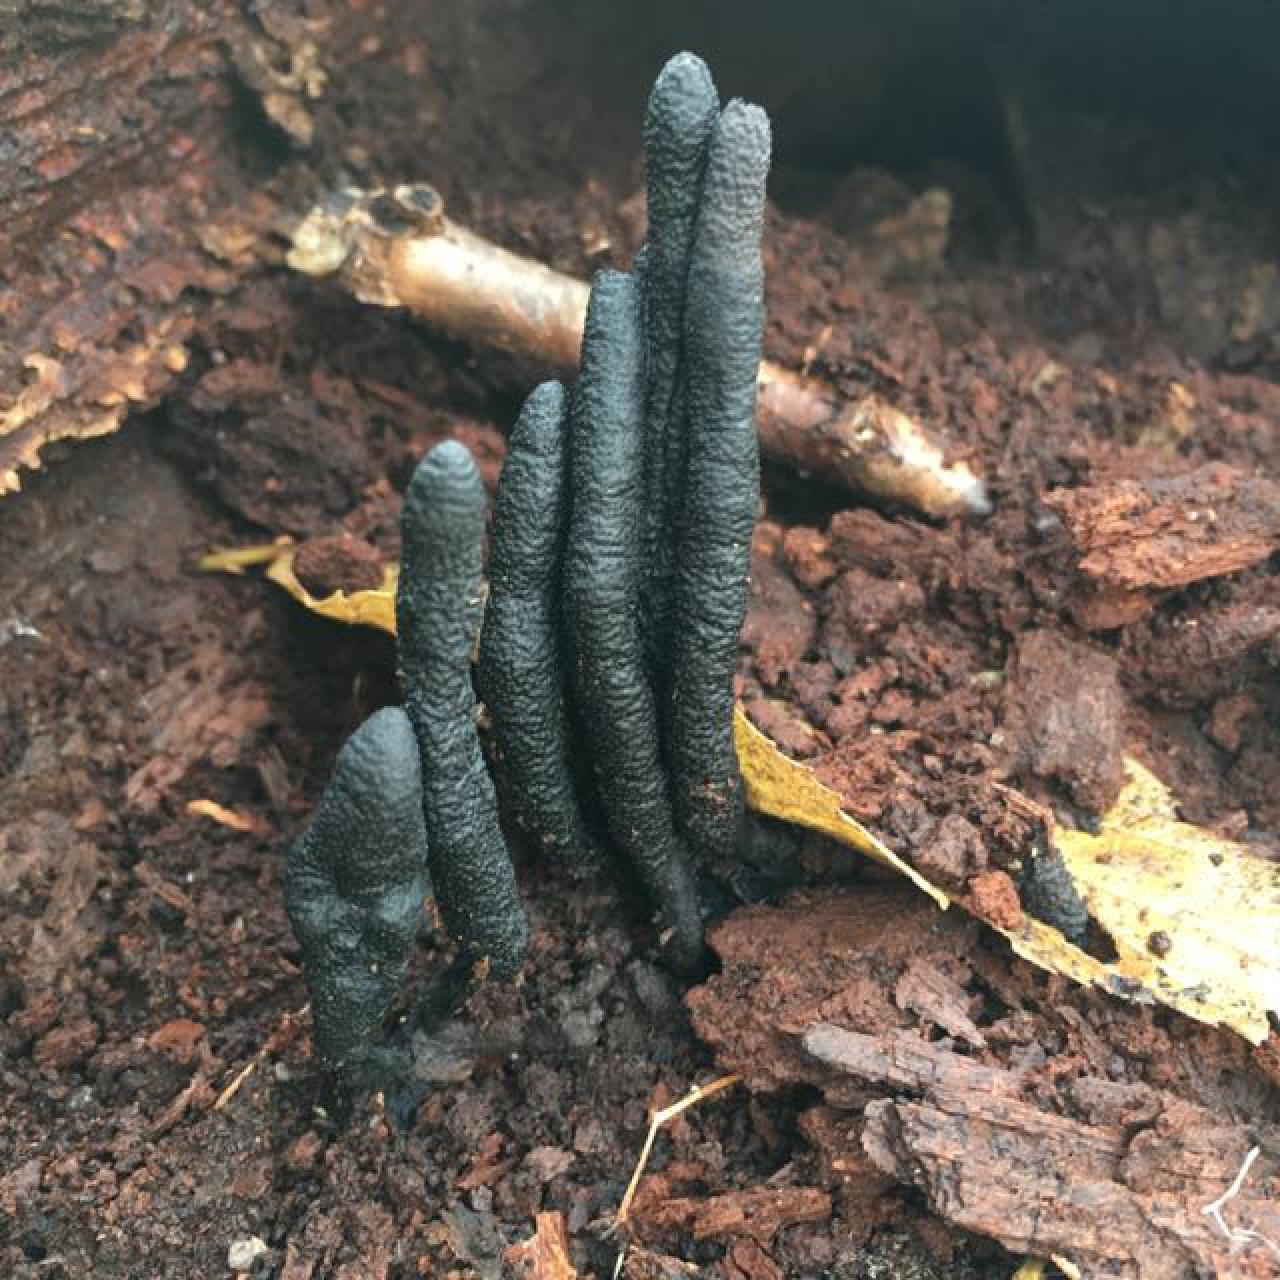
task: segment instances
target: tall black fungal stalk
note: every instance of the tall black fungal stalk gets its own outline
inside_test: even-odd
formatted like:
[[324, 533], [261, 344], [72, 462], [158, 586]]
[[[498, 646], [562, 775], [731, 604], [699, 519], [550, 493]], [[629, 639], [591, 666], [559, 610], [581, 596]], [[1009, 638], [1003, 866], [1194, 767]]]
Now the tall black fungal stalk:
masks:
[[511, 977], [523, 962], [529, 931], [499, 821], [496, 799], [479, 742], [469, 660], [480, 628], [482, 604], [481, 561], [486, 501], [477, 468], [467, 449], [453, 440], [436, 446], [418, 466], [407, 490], [401, 521], [402, 557], [396, 605], [398, 648], [407, 711], [421, 751], [424, 810], [430, 838], [429, 863], [442, 916], [451, 934], [477, 963], [487, 962], [495, 976]]
[[704, 852], [728, 853], [742, 809], [741, 785], [733, 733], [734, 680], [739, 638], [747, 610], [751, 543], [759, 495], [759, 458], [755, 423], [756, 386], [763, 331], [763, 273], [760, 249], [770, 145], [769, 121], [760, 108], [732, 101], [721, 115], [711, 140], [701, 206], [690, 257], [684, 322], [686, 455], [684, 499], [673, 530], [677, 547], [670, 693], [670, 761], [677, 817], [688, 838]]
[[571, 735], [562, 644], [561, 569], [569, 521], [568, 398], [561, 383], [547, 381], [529, 395], [511, 433], [497, 498], [491, 537], [488, 599], [476, 675], [483, 698], [495, 717], [495, 728], [515, 788], [514, 807], [522, 825], [539, 846], [573, 866], [584, 863], [592, 843], [575, 788], [571, 756]]
[[611, 837], [637, 868], [674, 933], [679, 959], [692, 964], [701, 950], [701, 926], [691, 864], [675, 830], [670, 788], [662, 753], [657, 697], [644, 660], [639, 591], [643, 560], [640, 537], [645, 450], [644, 413], [646, 363], [643, 298], [634, 276], [602, 271], [593, 283], [584, 330], [582, 365], [570, 414], [573, 506], [563, 585], [571, 664], [571, 682]]
[[396, 1073], [396, 1053], [382, 1041], [382, 1025], [405, 973], [429, 886], [418, 745], [407, 716], [396, 707], [377, 711], [346, 741], [312, 822], [289, 854], [284, 895], [293, 931], [301, 943], [319, 1057], [328, 1068], [354, 1080], [373, 1083]]
[[[743, 804], [733, 735], [733, 686], [739, 636], [747, 605], [751, 539], [760, 489], [754, 404], [763, 324], [763, 273], [760, 252], [769, 151], [768, 117], [757, 107], [733, 101], [722, 110], [707, 66], [689, 53], [670, 60], [653, 88], [644, 126], [649, 230], [632, 275], [602, 272], [594, 282], [584, 331], [580, 372], [568, 413], [568, 492], [555, 506], [557, 537], [530, 515], [552, 486], [530, 454], [530, 432], [516, 430], [501, 482], [498, 517], [510, 509], [527, 539], [512, 525], [504, 542], [557, 546], [562, 512], [569, 511], [563, 564], [547, 561], [538, 580], [544, 603], [530, 637], [502, 639], [497, 618], [487, 625], [480, 670], [483, 691], [509, 763], [522, 819], [550, 847], [579, 846], [583, 830], [560, 726], [566, 723], [559, 691], [548, 697], [512, 655], [565, 655], [569, 692], [611, 837], [638, 869], [672, 932], [675, 958], [692, 964], [701, 952], [702, 932], [692, 866], [700, 854], [725, 855], [732, 846]], [[490, 607], [507, 617], [515, 609], [507, 549], [496, 547]], [[543, 421], [543, 440], [561, 440], [563, 417], [548, 412], [548, 391], [540, 387], [522, 414]]]
[[[592, 285], [577, 385], [543, 384], [528, 398], [510, 438], [493, 525], [490, 590], [476, 672], [512, 782], [512, 809], [535, 843], [572, 863], [582, 861], [594, 843], [584, 811], [600, 811], [612, 843], [635, 865], [655, 902], [677, 961], [692, 967], [704, 952], [695, 863], [732, 848], [743, 803], [733, 733], [733, 678], [747, 599], [751, 539], [759, 493], [754, 397], [763, 323], [761, 240], [770, 137], [763, 110], [734, 100], [722, 109], [709, 72], [692, 54], [668, 62], [653, 88], [644, 126], [650, 228], [633, 273], [601, 272]], [[450, 441], [422, 461], [405, 496], [397, 626], [406, 711], [381, 711], [352, 736], [312, 825], [292, 853], [285, 891], [309, 973], [321, 1056], [350, 1075], [395, 1057], [376, 1037], [406, 963], [429, 866], [444, 920], [473, 971], [511, 977], [523, 962], [529, 934], [477, 733], [469, 660], [480, 625], [484, 499], [476, 467], [464, 447]], [[574, 756], [588, 763], [592, 795], [581, 794]]]
[[720, 114], [719, 98], [707, 66], [692, 54], [679, 54], [662, 69], [651, 92], [643, 125], [648, 233], [633, 268], [641, 283], [646, 315], [648, 362], [644, 425], [646, 448], [643, 521], [642, 618], [653, 675], [665, 689], [670, 663], [668, 643], [676, 546], [670, 536], [672, 523], [678, 517], [687, 453], [681, 361], [690, 258], [701, 202], [708, 149]]

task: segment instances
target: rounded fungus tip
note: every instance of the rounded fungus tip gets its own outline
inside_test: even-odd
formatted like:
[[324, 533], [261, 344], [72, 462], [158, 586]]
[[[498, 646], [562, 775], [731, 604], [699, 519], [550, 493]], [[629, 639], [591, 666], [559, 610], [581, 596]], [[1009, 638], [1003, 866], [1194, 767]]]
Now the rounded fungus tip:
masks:
[[435, 469], [441, 472], [461, 474], [476, 470], [474, 460], [469, 450], [459, 440], [447, 439], [434, 446], [423, 459], [422, 467]]
[[681, 149], [692, 140], [696, 145], [700, 134], [704, 134], [719, 109], [719, 96], [709, 68], [701, 58], [691, 52], [682, 52], [670, 59], [658, 75], [648, 101], [644, 126], [645, 145], [667, 152]]
[[376, 776], [383, 779], [383, 786], [398, 795], [407, 790], [415, 792], [420, 788], [420, 770], [416, 741], [409, 719], [399, 707], [385, 707], [371, 714], [357, 733], [353, 733], [340, 750], [335, 774], [338, 778]]
[[521, 450], [538, 457], [559, 457], [562, 450], [562, 433], [558, 430], [547, 430], [547, 424], [558, 424], [565, 410], [568, 395], [564, 386], [560, 381], [550, 380], [536, 386], [529, 394], [509, 438], [509, 450]]

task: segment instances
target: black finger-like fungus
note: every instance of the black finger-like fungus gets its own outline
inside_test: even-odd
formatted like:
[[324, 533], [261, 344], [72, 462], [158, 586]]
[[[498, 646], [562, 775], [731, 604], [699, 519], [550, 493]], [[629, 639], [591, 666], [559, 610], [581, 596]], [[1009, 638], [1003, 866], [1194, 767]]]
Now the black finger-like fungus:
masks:
[[1022, 904], [1027, 913], [1059, 930], [1067, 940], [1082, 950], [1088, 950], [1092, 939], [1091, 918], [1086, 905], [1061, 854], [1046, 843], [1038, 845], [1026, 861], [1019, 886]]
[[573, 689], [580, 719], [590, 727], [592, 764], [612, 837], [640, 873], [674, 933], [673, 958], [692, 965], [702, 954], [701, 920], [689, 860], [676, 836], [657, 719], [657, 704], [646, 668], [639, 623], [638, 589], [643, 553], [638, 536], [643, 477], [645, 368], [642, 297], [633, 276], [602, 270], [594, 281], [584, 330], [581, 371], [570, 410], [573, 509], [565, 560], [563, 591], [569, 632]]
[[591, 843], [574, 788], [565, 677], [561, 655], [560, 572], [568, 526], [568, 397], [560, 383], [548, 381], [531, 392], [513, 428], [497, 494], [490, 553], [489, 592], [476, 677], [512, 782], [512, 804], [518, 821], [541, 846], [572, 864], [587, 860]]
[[396, 605], [399, 659], [405, 690], [405, 705], [421, 751], [422, 793], [430, 844], [428, 863], [445, 926], [474, 961], [487, 960], [494, 976], [509, 977], [519, 970], [527, 948], [528, 926], [499, 821], [496, 800], [478, 738], [470, 661], [482, 611], [481, 570], [485, 496], [475, 463], [464, 446], [450, 440], [435, 447], [418, 466], [407, 490], [401, 521], [402, 557]]
[[759, 494], [759, 465], [756, 426], [756, 384], [763, 332], [763, 273], [761, 253], [765, 188], [770, 156], [769, 120], [761, 108], [734, 100], [722, 112], [712, 139], [688, 275], [684, 338], [686, 402], [689, 436], [685, 507], [679, 523], [668, 747], [678, 823], [685, 834], [701, 850], [725, 854], [731, 848], [742, 804], [733, 726], [734, 682], [739, 637], [746, 613], [752, 536]]
[[357, 1083], [379, 1084], [397, 1076], [398, 1051], [381, 1041], [380, 1032], [411, 955], [428, 883], [426, 834], [422, 809], [418, 748], [410, 722], [400, 709], [384, 709], [374, 714], [351, 736], [338, 756], [332, 777], [309, 827], [292, 848], [286, 869], [285, 902], [293, 929], [302, 947], [319, 1056], [328, 1068]]
[[665, 65], [651, 90], [643, 129], [645, 160], [648, 232], [635, 269], [644, 297], [648, 368], [645, 421], [645, 498], [640, 520], [646, 563], [641, 580], [642, 621], [651, 672], [664, 689], [669, 661], [670, 592], [674, 560], [672, 529], [683, 491], [686, 451], [682, 391], [678, 381], [689, 264], [709, 145], [719, 114], [719, 99], [709, 68], [692, 53], [680, 53]]
[[[754, 404], [762, 325], [761, 232], [770, 135], [763, 111], [734, 101], [721, 112], [708, 69], [692, 55], [679, 55], [662, 71], [644, 124], [650, 225], [635, 277], [604, 271], [594, 281], [583, 338], [580, 377], [570, 398], [557, 383], [536, 389], [513, 430], [494, 523], [491, 593], [477, 673], [513, 783], [515, 812], [545, 847], [575, 861], [591, 847], [570, 752], [570, 725], [580, 729], [611, 839], [639, 872], [671, 932], [673, 960], [692, 968], [705, 954], [691, 854], [728, 851], [742, 804], [733, 729], [733, 686], [759, 486]], [[397, 621], [406, 710], [378, 713], [346, 745], [313, 824], [290, 856], [288, 908], [304, 950], [321, 1058], [355, 1082], [379, 1083], [404, 1066], [404, 1050], [378, 1036], [407, 963], [430, 874], [445, 924], [463, 950], [457, 967], [417, 1010], [450, 1006], [478, 972], [512, 976], [523, 962], [529, 934], [478, 737], [470, 658], [480, 624], [484, 494], [474, 462], [463, 446], [451, 441], [434, 449], [418, 467], [405, 498]]]

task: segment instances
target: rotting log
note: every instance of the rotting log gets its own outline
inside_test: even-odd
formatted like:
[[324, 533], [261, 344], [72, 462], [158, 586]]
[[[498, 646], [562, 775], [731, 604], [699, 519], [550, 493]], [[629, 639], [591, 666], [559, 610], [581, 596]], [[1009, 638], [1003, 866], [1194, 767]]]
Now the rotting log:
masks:
[[[13, 490], [53, 440], [89, 438], [116, 430], [128, 414], [159, 404], [187, 367], [190, 344], [210, 299], [228, 293], [273, 256], [265, 246], [280, 212], [237, 159], [245, 143], [239, 109], [246, 97], [297, 148], [312, 141], [308, 103], [324, 84], [316, 40], [339, 45], [338, 26], [302, 20], [279, 0], [174, 1], [110, 0], [93, 7], [0, 0], [0, 255], [0, 495]], [[587, 286], [490, 244], [450, 222], [446, 234], [417, 234], [439, 211], [421, 186], [396, 189], [414, 194], [415, 209], [394, 208], [393, 193], [360, 193], [373, 215], [365, 220], [363, 251], [331, 263], [356, 295], [386, 305], [406, 305], [443, 332], [487, 346], [521, 350], [558, 372], [576, 364]], [[936, 516], [987, 513], [990, 504], [982, 478], [907, 414], [871, 396], [849, 404], [821, 383], [766, 363], [761, 374], [759, 424], [762, 450], [795, 470]], [[476, 289], [476, 261], [484, 262], [483, 289]]]
[[[278, 41], [269, 32], [272, 5], [191, 0], [108, 0], [96, 5], [0, 0], [0, 383], [0, 495], [18, 487], [21, 468], [38, 466], [40, 450], [51, 441], [96, 436], [116, 429], [129, 411], [155, 405], [186, 368], [189, 342], [208, 297], [228, 292], [254, 261], [255, 228], [266, 224], [266, 202], [252, 195], [235, 162], [237, 68], [258, 66]], [[289, 68], [288, 53], [274, 61]]]

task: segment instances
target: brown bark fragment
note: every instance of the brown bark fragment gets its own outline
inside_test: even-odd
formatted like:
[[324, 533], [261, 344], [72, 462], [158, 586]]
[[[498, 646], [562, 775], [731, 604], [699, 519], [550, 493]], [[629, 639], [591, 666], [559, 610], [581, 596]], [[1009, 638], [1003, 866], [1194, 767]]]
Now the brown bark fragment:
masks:
[[831, 1194], [820, 1187], [750, 1187], [706, 1197], [639, 1198], [631, 1220], [635, 1227], [648, 1235], [665, 1231], [687, 1232], [696, 1240], [743, 1236], [767, 1243], [780, 1230], [800, 1224], [824, 1221], [832, 1214]]
[[641, 1248], [632, 1247], [627, 1249], [623, 1259], [623, 1266], [619, 1280], [696, 1280], [706, 1274], [701, 1268], [671, 1256]]
[[1038, 630], [1024, 633], [1019, 639], [1007, 673], [1003, 718], [1004, 747], [1010, 768], [1064, 783], [1077, 803], [1090, 811], [1101, 812], [1114, 800], [1123, 782], [1123, 721], [1125, 702], [1118, 680], [1118, 663], [1110, 656], [1068, 639], [1058, 631]]
[[1141, 481], [1129, 479], [1079, 489], [1053, 491], [1044, 501], [1061, 516], [1080, 555], [1079, 568], [1087, 577], [1120, 590], [1171, 589], [1243, 569], [1268, 557], [1280, 544], [1280, 483], [1218, 462], [1179, 476]]
[[[1231, 1186], [1251, 1144], [1247, 1131], [1166, 1096], [1159, 1119], [1133, 1136], [1125, 1125], [1074, 1121], [1025, 1100], [1022, 1081], [1015, 1073], [985, 1066], [907, 1034], [869, 1036], [817, 1024], [802, 1036], [804, 1047], [824, 1064], [919, 1097], [875, 1100], [866, 1107], [862, 1146], [879, 1169], [924, 1191], [935, 1211], [960, 1226], [998, 1239], [1009, 1249], [1039, 1256], [1064, 1255], [1088, 1273], [1137, 1280], [1189, 1280], [1198, 1275], [1274, 1276], [1276, 1259], [1262, 1242], [1236, 1249], [1202, 1210]], [[1280, 1240], [1280, 1207], [1275, 1202], [1276, 1170], [1272, 1161], [1229, 1204], [1231, 1228], [1258, 1232], [1269, 1240]], [[1140, 1097], [1129, 1091], [1127, 1121], [1137, 1120], [1158, 1096], [1152, 1090]]]
[[972, 1090], [994, 1097], [1007, 1098], [1017, 1096], [1022, 1087], [1018, 1077], [1004, 1069], [988, 1067], [925, 1040], [915, 1033], [899, 1032], [875, 1036], [848, 1031], [830, 1024], [816, 1024], [802, 1033], [801, 1043], [805, 1052], [824, 1064], [875, 1082], [909, 1090], [928, 1088], [961, 1093]]
[[784, 1274], [777, 1264], [754, 1239], [739, 1239], [729, 1246], [721, 1263], [721, 1272], [726, 1280], [783, 1280]]
[[[864, 1145], [880, 1167], [915, 1183], [936, 1211], [962, 1227], [995, 1237], [1011, 1249], [1040, 1255], [1061, 1254], [1076, 1262], [1086, 1273], [1146, 1280], [1189, 1280], [1199, 1275], [1275, 1276], [1275, 1259], [1260, 1242], [1241, 1255], [1201, 1212], [1230, 1186], [1244, 1156], [1243, 1131], [1233, 1130], [1230, 1152], [1199, 1143], [1196, 1168], [1183, 1171], [1174, 1187], [1146, 1194], [1127, 1185], [1121, 1158], [1123, 1131], [1074, 1124], [1024, 1104], [1003, 1103], [997, 1113], [969, 1099], [931, 1099], [922, 1103], [881, 1101], [868, 1106]], [[1231, 1204], [1232, 1225], [1278, 1238], [1280, 1215], [1272, 1199], [1255, 1191], [1238, 1196]]]
[[506, 1249], [503, 1260], [513, 1275], [521, 1280], [575, 1280], [578, 1274], [569, 1257], [567, 1228], [562, 1213], [554, 1211], [536, 1214], [534, 1235]]
[[894, 998], [899, 1007], [913, 1012], [925, 1022], [941, 1029], [948, 1035], [977, 1048], [985, 1047], [984, 1037], [970, 1015], [973, 998], [959, 983], [926, 958], [916, 957], [909, 965], [896, 984]]
[[155, 404], [184, 370], [202, 299], [231, 290], [269, 210], [230, 176], [232, 93], [225, 43], [244, 22], [240, 7], [229, 0], [211, 6], [180, 0], [160, 16], [141, 0], [91, 6], [51, 5], [15, 20], [0, 17], [0, 133], [5, 147], [0, 179], [0, 494], [18, 487], [21, 468], [38, 466], [40, 450], [52, 440], [94, 437], [117, 429], [128, 412]]

